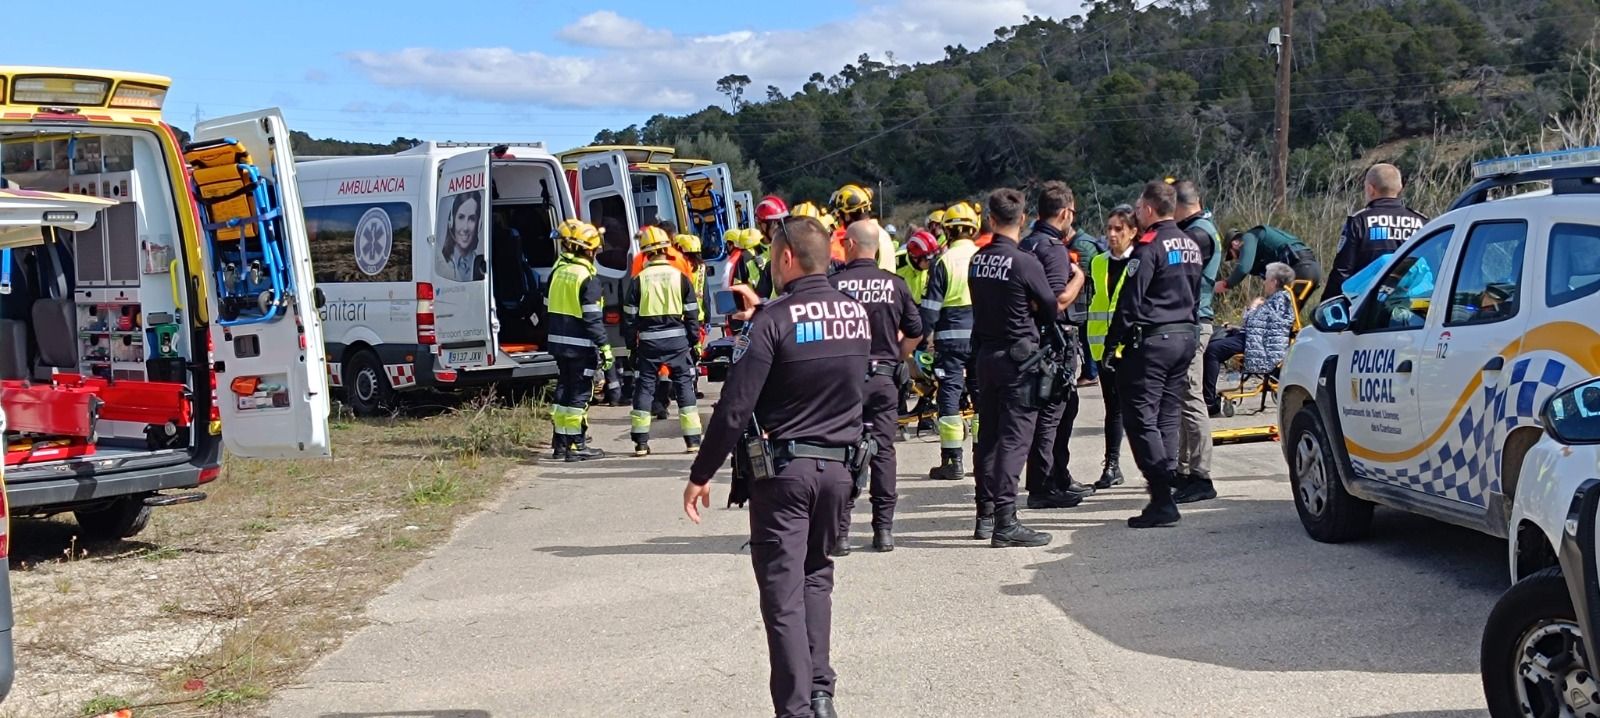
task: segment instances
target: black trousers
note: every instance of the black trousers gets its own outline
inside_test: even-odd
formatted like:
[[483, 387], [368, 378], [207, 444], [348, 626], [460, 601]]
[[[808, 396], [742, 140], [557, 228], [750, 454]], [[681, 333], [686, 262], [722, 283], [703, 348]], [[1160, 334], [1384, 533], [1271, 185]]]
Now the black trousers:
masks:
[[576, 408], [586, 408], [593, 392], [595, 372], [598, 366], [598, 358], [593, 351], [579, 354], [555, 356], [558, 370], [558, 378], [555, 392], [554, 403], [561, 406]]
[[1038, 411], [1023, 407], [1024, 390], [1019, 379], [1018, 364], [1003, 351], [986, 353], [979, 357], [977, 404], [978, 410], [978, 432], [975, 450], [977, 499], [980, 504], [993, 503], [997, 510], [1014, 504], [1019, 480], [1027, 459], [1029, 446], [1032, 442]]
[[1231, 330], [1224, 335], [1213, 335], [1204, 353], [1203, 364], [1204, 381], [1203, 394], [1208, 409], [1216, 409], [1220, 407], [1220, 403], [1217, 384], [1219, 380], [1221, 364], [1234, 356], [1244, 353], [1246, 341], [1245, 332], [1238, 330]]
[[771, 671], [769, 685], [777, 718], [810, 716], [810, 694], [814, 689], [834, 693], [835, 674], [830, 664], [831, 606], [834, 565], [827, 552], [838, 536], [839, 519], [850, 493], [851, 479], [844, 463], [801, 458], [778, 466], [774, 478], [750, 482], [751, 556], [759, 591], [761, 611], [769, 649]]
[[1104, 460], [1108, 462], [1119, 462], [1124, 438], [1124, 433], [1120, 397], [1117, 388], [1116, 371], [1103, 367], [1100, 376], [1104, 404], [1106, 413], [1105, 424], [1105, 453]]
[[660, 367], [668, 367], [669, 380], [673, 386], [679, 409], [695, 406], [694, 380], [696, 371], [686, 346], [675, 350], [638, 349], [634, 354], [637, 371], [634, 388], [633, 409], [647, 411], [653, 408], [658, 390]]
[[1187, 370], [1196, 350], [1197, 337], [1194, 332], [1177, 331], [1147, 336], [1138, 347], [1126, 347], [1116, 366], [1118, 390], [1122, 404], [1123, 421], [1133, 450], [1136, 464], [1153, 490], [1165, 490], [1171, 486], [1176, 474], [1181, 410], [1187, 389]]
[[1070, 439], [1080, 407], [1080, 397], [1075, 388], [1067, 387], [1067, 397], [1047, 408], [1038, 410], [1031, 446], [1028, 451], [1026, 470], [1026, 487], [1029, 494], [1065, 488], [1071, 480], [1068, 465], [1070, 458]]
[[968, 388], [967, 383], [966, 367], [971, 356], [970, 348], [963, 344], [942, 346], [936, 349], [934, 370], [937, 378], [936, 400], [939, 416], [959, 416], [961, 400]]
[[[895, 440], [898, 434], [899, 390], [892, 376], [871, 376], [864, 387], [863, 404], [863, 424], [878, 444], [878, 451], [872, 460], [869, 493], [873, 514], [871, 525], [875, 529], [892, 529], [897, 493]], [[841, 531], [848, 532], [855, 500], [849, 498], [842, 518]]]

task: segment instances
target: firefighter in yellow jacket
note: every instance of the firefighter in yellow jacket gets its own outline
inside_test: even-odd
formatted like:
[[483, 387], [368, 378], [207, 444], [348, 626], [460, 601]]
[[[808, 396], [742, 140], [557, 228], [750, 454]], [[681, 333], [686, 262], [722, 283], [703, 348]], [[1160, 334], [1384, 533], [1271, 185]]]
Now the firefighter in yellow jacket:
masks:
[[603, 321], [601, 286], [595, 274], [593, 258], [601, 243], [601, 232], [591, 225], [577, 220], [566, 220], [555, 231], [567, 253], [552, 272], [547, 291], [548, 323], [548, 348], [558, 365], [558, 379], [552, 414], [554, 429], [554, 457], [572, 462], [604, 457], [604, 451], [587, 446], [587, 410], [596, 371], [609, 369], [615, 364]]
[[667, 261], [666, 252], [673, 240], [659, 227], [647, 227], [639, 232], [638, 243], [648, 260], [644, 270], [630, 280], [624, 303], [624, 333], [629, 339], [636, 370], [631, 427], [636, 456], [648, 456], [653, 403], [661, 368], [666, 366], [676, 393], [682, 431], [687, 449], [693, 451], [699, 447], [702, 432], [693, 383], [697, 363], [700, 326], [700, 306], [693, 280]]

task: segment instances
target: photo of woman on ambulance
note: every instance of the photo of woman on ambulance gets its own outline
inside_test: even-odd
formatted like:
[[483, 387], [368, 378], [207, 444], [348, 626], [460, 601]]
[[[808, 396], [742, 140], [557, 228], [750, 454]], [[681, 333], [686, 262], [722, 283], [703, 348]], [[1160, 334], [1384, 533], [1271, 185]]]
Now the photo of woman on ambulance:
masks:
[[469, 282], [485, 279], [485, 269], [481, 254], [479, 225], [482, 216], [483, 192], [464, 192], [440, 201], [450, 203], [449, 211], [442, 214], [446, 226], [440, 234], [442, 239], [440, 253], [436, 263], [436, 273], [439, 278], [457, 282]]

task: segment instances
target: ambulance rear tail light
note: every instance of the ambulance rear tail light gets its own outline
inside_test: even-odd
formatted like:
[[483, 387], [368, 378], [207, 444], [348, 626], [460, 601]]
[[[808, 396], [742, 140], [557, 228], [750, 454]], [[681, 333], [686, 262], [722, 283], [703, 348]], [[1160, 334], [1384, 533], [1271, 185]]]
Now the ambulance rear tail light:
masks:
[[1600, 170], [1600, 147], [1590, 147], [1508, 157], [1480, 161], [1473, 164], [1474, 180], [1531, 172], [1537, 170], [1576, 167], [1595, 167]]
[[219, 435], [221, 430], [221, 418], [217, 392], [218, 386], [217, 374], [214, 369], [215, 365], [213, 361], [214, 351], [214, 337], [207, 331], [206, 357], [207, 365], [214, 368], [207, 372], [210, 392], [210, 407], [208, 419], [208, 427], [210, 435]]
[[435, 294], [433, 284], [425, 282], [417, 282], [416, 287], [417, 310], [416, 308], [417, 340], [418, 345], [433, 345], [437, 343], [437, 336], [435, 326], [435, 318], [433, 302]]
[[221, 469], [220, 465], [213, 465], [204, 467], [200, 470], [198, 484], [204, 484], [216, 480], [220, 475]]

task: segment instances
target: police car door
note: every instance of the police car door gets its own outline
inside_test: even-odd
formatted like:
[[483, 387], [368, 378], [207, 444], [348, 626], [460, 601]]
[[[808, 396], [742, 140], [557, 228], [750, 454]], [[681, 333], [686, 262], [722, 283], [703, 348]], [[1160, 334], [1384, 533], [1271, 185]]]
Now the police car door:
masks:
[[[638, 250], [635, 236], [638, 229], [627, 158], [621, 151], [582, 156], [577, 161], [576, 191], [579, 217], [605, 232], [595, 266], [596, 272], [602, 282], [604, 303], [608, 314], [620, 310], [623, 288], [633, 260]], [[612, 331], [613, 350], [620, 350], [622, 343], [619, 336]]]
[[[287, 315], [271, 321], [223, 326], [214, 322], [211, 326], [218, 406], [223, 428], [223, 443], [233, 455], [260, 458], [329, 456], [329, 399], [324, 337], [316, 300], [308, 240], [288, 131], [279, 110], [274, 109], [199, 122], [192, 136], [197, 141], [229, 137], [244, 145], [263, 176], [272, 178], [282, 215], [283, 248], [294, 285]], [[212, 318], [221, 316], [215, 282], [207, 282], [207, 300]]]
[[1347, 450], [1357, 474], [1365, 478], [1407, 485], [1422, 457], [1424, 435], [1418, 432], [1418, 388], [1421, 381], [1420, 353], [1431, 317], [1442, 310], [1437, 301], [1436, 284], [1454, 232], [1452, 227], [1442, 227], [1415, 238], [1399, 250], [1399, 256], [1361, 298], [1335, 374], [1338, 410]]
[[[1484, 506], [1489, 489], [1499, 490], [1499, 467], [1492, 457], [1504, 423], [1496, 419], [1497, 397], [1515, 385], [1530, 382], [1537, 386], [1542, 365], [1528, 377], [1528, 367], [1515, 368], [1516, 347], [1531, 313], [1521, 305], [1527, 291], [1529, 218], [1495, 218], [1502, 210], [1491, 203], [1473, 210], [1462, 234], [1452, 247], [1445, 280], [1441, 278], [1420, 359], [1418, 426], [1425, 442], [1422, 457], [1444, 469], [1444, 477], [1423, 489], [1442, 497]], [[1514, 414], [1518, 397], [1513, 393], [1501, 407]]]
[[436, 196], [437, 211], [430, 251], [435, 269], [434, 296], [433, 300], [438, 346], [438, 363], [444, 368], [466, 370], [487, 366], [491, 361], [490, 295], [487, 278], [487, 260], [489, 256], [490, 220], [488, 188], [489, 155], [487, 150], [474, 150], [445, 159], [440, 165]]

